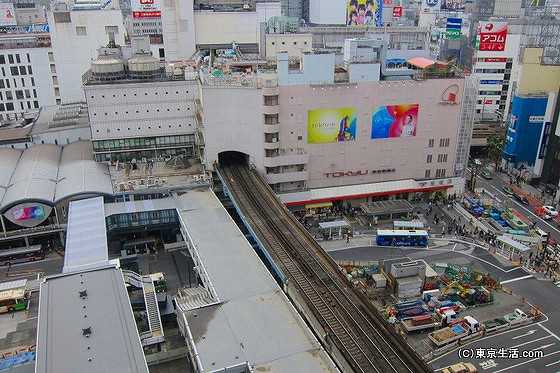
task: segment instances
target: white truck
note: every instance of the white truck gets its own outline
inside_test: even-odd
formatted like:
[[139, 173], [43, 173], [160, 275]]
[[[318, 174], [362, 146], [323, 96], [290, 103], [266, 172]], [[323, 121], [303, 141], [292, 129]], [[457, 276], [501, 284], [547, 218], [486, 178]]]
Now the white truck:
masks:
[[401, 320], [401, 323], [406, 331], [409, 332], [420, 331], [428, 329], [434, 329], [438, 328], [443, 327], [457, 321], [457, 315], [455, 311], [450, 309], [448, 309], [441, 312], [435, 312], [431, 314], [418, 316], [412, 318]]
[[464, 316], [466, 317], [451, 324], [447, 327], [441, 329], [428, 334], [428, 338], [438, 347], [443, 346], [458, 340], [480, 330], [480, 325], [478, 321], [471, 316]]

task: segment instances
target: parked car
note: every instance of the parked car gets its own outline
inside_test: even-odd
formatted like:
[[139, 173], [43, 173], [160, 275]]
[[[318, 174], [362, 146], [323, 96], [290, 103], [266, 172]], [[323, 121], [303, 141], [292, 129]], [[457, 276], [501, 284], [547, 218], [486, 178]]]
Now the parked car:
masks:
[[502, 188], [504, 192], [505, 193], [510, 196], [514, 196], [516, 194], [514, 190], [510, 187], [506, 186], [503, 186]]
[[488, 170], [482, 170], [481, 169], [480, 174], [483, 178], [487, 180], [491, 180], [493, 178], [491, 174]]
[[515, 194], [514, 197], [516, 200], [523, 204], [528, 205], [529, 203], [528, 199], [524, 196], [523, 195]]
[[442, 373], [477, 373], [477, 369], [473, 364], [468, 362], [463, 362], [465, 363], [459, 363], [451, 365], [442, 369]]
[[550, 215], [552, 217], [557, 217], [558, 215], [558, 210], [557, 212], [553, 206], [549, 206], [545, 205], [546, 206], [542, 206], [542, 209], [546, 211], [548, 215]]

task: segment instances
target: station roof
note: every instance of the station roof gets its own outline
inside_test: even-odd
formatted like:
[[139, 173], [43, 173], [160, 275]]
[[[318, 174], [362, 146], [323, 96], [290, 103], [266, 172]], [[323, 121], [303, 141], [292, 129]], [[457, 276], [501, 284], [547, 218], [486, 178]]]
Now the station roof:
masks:
[[337, 220], [335, 221], [325, 222], [321, 222], [320, 221], [319, 226], [321, 229], [334, 228], [346, 227], [350, 226], [350, 224], [344, 220]]
[[[124, 282], [121, 270], [113, 266], [84, 272], [58, 275], [46, 277], [40, 286], [36, 358], [35, 372], [65, 372], [70, 368], [76, 372], [94, 372], [149, 373]], [[85, 295], [79, 292], [87, 291]]]
[[154, 211], [161, 210], [176, 209], [176, 201], [172, 197], [168, 198], [156, 199], [139, 200], [106, 204], [105, 207], [105, 216], [109, 216], [117, 214], [125, 214], [141, 212]]
[[366, 202], [361, 204], [360, 207], [365, 214], [370, 215], [385, 215], [391, 213], [397, 213], [410, 212], [415, 208], [408, 201], [404, 200], [388, 200], [384, 201]]
[[194, 244], [193, 249], [201, 261], [198, 267], [204, 267], [220, 300], [218, 304], [188, 311], [183, 314], [190, 334], [191, 348], [196, 351], [199, 372], [210, 372], [248, 362], [254, 371], [293, 372], [336, 372], [336, 368], [290, 303], [260, 259], [213, 192], [208, 189], [187, 192], [178, 197], [182, 206], [178, 210], [183, 227]]
[[4, 210], [19, 203], [34, 201], [52, 205], [62, 200], [75, 195], [100, 195], [113, 193], [112, 185], [107, 165], [95, 162], [93, 158], [91, 141], [78, 141], [63, 147], [52, 144], [40, 144], [24, 150], [8, 149], [0, 149], [0, 156], [2, 160], [0, 167], [0, 209]]
[[68, 212], [68, 223], [67, 227], [63, 273], [69, 272], [108, 265], [108, 252], [104, 206], [103, 197], [97, 197], [70, 202]]

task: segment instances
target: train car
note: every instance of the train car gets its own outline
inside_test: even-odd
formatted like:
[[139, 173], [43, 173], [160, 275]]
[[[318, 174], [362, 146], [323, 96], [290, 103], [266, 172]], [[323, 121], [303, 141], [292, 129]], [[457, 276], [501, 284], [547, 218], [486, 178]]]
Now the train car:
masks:
[[384, 246], [428, 246], [428, 234], [426, 230], [385, 230], [377, 229], [376, 241], [377, 245]]

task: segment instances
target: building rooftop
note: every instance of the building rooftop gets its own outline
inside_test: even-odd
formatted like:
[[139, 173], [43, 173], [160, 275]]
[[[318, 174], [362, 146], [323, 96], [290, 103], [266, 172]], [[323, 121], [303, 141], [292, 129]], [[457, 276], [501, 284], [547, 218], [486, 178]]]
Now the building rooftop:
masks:
[[194, 250], [202, 262], [199, 267], [204, 266], [221, 303], [184, 312], [183, 316], [192, 339], [188, 341], [196, 352], [200, 372], [212, 372], [227, 367], [248, 365], [255, 371], [292, 372], [333, 372], [338, 371], [288, 300], [260, 259], [213, 192], [209, 189], [188, 191], [178, 197], [182, 206], [178, 210], [184, 228], [191, 241], [195, 243]]
[[114, 372], [129, 373], [148, 372], [147, 366], [121, 270], [115, 267], [108, 267], [79, 273], [57, 275], [45, 278], [40, 287], [39, 310], [35, 372], [65, 372], [69, 370], [77, 372]]

